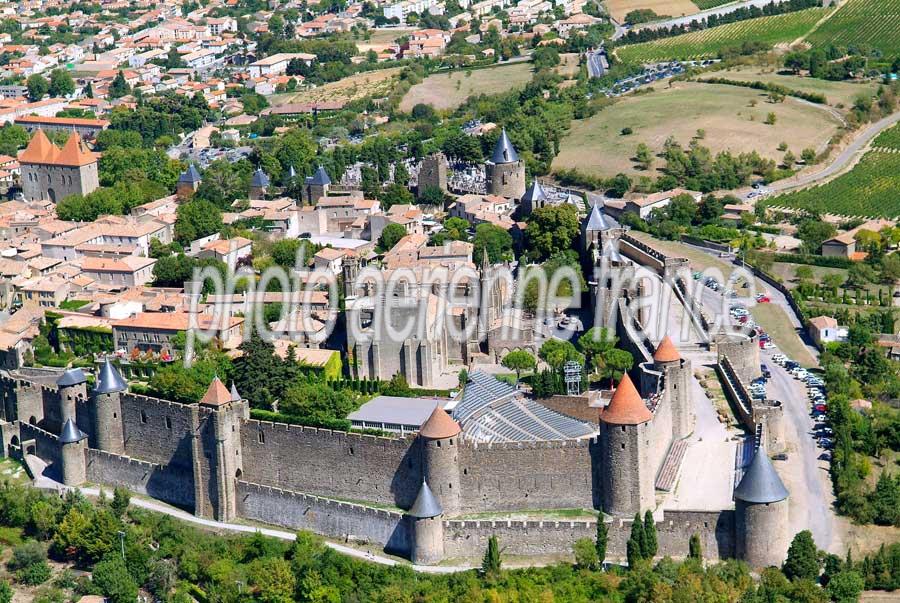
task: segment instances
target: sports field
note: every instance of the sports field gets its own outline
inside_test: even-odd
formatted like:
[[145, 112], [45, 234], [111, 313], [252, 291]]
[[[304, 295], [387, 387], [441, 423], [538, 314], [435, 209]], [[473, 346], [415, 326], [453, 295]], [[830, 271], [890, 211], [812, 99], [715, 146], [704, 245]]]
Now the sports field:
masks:
[[808, 77], [803, 77], [785, 73], [778, 73], [771, 68], [751, 67], [739, 67], [730, 69], [706, 73], [702, 77], [717, 78], [723, 78], [750, 82], [759, 81], [780, 85], [790, 89], [810, 93], [824, 94], [829, 105], [834, 106], [843, 105], [844, 108], [849, 109], [859, 94], [874, 94], [878, 84], [870, 82], [862, 83], [847, 81], [830, 81]]
[[[654, 170], [664, 166], [663, 160], [658, 158], [650, 172], [639, 170], [632, 159], [639, 143], [646, 143], [653, 153], [659, 153], [670, 134], [685, 147], [701, 128], [706, 133], [700, 143], [715, 152], [729, 150], [734, 153], [756, 151], [763, 157], [779, 159], [785, 154], [777, 148], [784, 141], [797, 156], [806, 147], [818, 149], [836, 132], [839, 122], [827, 109], [788, 99], [782, 103], [767, 103], [765, 94], [758, 91], [734, 86], [680, 82], [669, 89], [657, 90], [651, 93], [625, 97], [588, 119], [574, 122], [567, 136], [562, 140], [560, 153], [553, 162], [552, 169], [575, 168], [596, 176], [611, 177], [618, 173], [655, 176]], [[770, 111], [776, 115], [776, 126], [766, 125], [764, 121]], [[634, 131], [629, 135], [621, 135], [626, 126]]]
[[808, 33], [816, 23], [832, 9], [826, 8], [814, 8], [790, 13], [741, 21], [663, 39], [620, 47], [615, 50], [617, 57], [626, 62], [651, 62], [672, 59], [692, 59], [716, 57], [722, 49], [739, 45], [745, 42], [760, 42], [773, 46], [781, 43], [792, 42]]
[[900, 187], [900, 153], [893, 151], [883, 152], [870, 150], [860, 162], [848, 172], [823, 185], [766, 200], [766, 204], [777, 207], [806, 208], [817, 212], [853, 216], [865, 216], [891, 218], [900, 217], [900, 197], [896, 194]]
[[532, 65], [526, 61], [502, 66], [471, 70], [457, 70], [453, 72], [429, 75], [423, 82], [412, 87], [404, 97], [399, 108], [403, 111], [409, 111], [418, 103], [430, 104], [436, 109], [454, 109], [460, 105], [470, 96], [478, 94], [495, 94], [518, 88], [522, 88], [532, 79]]
[[807, 41], [815, 45], [833, 44], [845, 47], [856, 44], [864, 45], [881, 51], [885, 56], [892, 57], [900, 53], [900, 0], [847, 0], [829, 19], [808, 36]]

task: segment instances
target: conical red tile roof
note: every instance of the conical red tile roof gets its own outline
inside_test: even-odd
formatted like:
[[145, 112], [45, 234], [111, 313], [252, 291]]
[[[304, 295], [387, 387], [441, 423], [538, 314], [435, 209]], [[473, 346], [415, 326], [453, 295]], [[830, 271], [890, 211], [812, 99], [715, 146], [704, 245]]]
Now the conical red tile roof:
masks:
[[652, 358], [657, 362], [671, 362], [680, 361], [681, 357], [676, 347], [668, 335], [666, 335], [659, 344]]
[[600, 419], [606, 423], [620, 425], [637, 425], [651, 420], [653, 417], [627, 373], [626, 373], [618, 385], [609, 404], [600, 414]]
[[97, 158], [95, 154], [84, 148], [80, 137], [77, 132], [73, 132], [69, 137], [61, 150], [60, 150], [53, 163], [60, 165], [78, 167], [96, 162]]
[[461, 429], [458, 423], [450, 417], [450, 415], [439, 406], [436, 406], [433, 412], [421, 427], [418, 434], [429, 439], [442, 439], [456, 436], [460, 433]]
[[215, 406], [219, 406], [232, 402], [232, 397], [230, 392], [220, 380], [217, 375], [213, 380], [200, 402], [201, 405]]
[[54, 163], [56, 157], [59, 153], [59, 149], [51, 142], [42, 129], [38, 129], [24, 150], [19, 153], [18, 158], [21, 163]]

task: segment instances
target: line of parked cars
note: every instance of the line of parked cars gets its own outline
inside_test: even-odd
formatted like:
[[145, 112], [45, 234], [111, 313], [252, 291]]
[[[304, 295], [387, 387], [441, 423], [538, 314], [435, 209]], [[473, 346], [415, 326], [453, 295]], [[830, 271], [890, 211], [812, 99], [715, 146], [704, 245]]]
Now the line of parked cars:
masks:
[[796, 379], [805, 383], [807, 388], [807, 393], [811, 406], [810, 414], [816, 421], [814, 427], [813, 434], [821, 448], [829, 450], [833, 447], [833, 433], [824, 420], [827, 414], [828, 406], [827, 392], [824, 380], [817, 375], [806, 370], [796, 362], [791, 360], [783, 354], [777, 353], [772, 356], [772, 360], [783, 367]]

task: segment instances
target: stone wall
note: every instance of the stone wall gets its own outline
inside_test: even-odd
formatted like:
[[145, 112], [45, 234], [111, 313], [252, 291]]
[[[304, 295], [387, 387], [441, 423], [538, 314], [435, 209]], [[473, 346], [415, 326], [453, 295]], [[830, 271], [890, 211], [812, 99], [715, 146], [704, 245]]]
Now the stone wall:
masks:
[[[60, 448], [57, 436], [46, 431], [34, 425], [26, 423], [20, 423], [20, 439], [24, 453], [31, 453], [35, 454], [50, 465], [58, 465], [60, 461]], [[34, 451], [29, 451], [30, 444], [25, 445], [32, 440], [34, 441]]]
[[145, 460], [155, 464], [181, 466], [190, 472], [192, 466], [191, 439], [194, 432], [193, 414], [197, 412], [195, 407], [144, 396], [131, 394], [121, 394], [123, 428], [125, 443], [125, 454], [130, 457]]
[[[447, 558], [483, 556], [489, 537], [496, 534], [500, 546], [506, 555], [546, 555], [571, 553], [573, 544], [580, 538], [594, 539], [596, 532], [596, 521], [473, 521], [449, 520], [445, 523], [445, 551]], [[713, 559], [732, 557], [734, 553], [735, 517], [733, 510], [719, 511], [666, 511], [662, 520], [656, 523], [659, 547], [657, 556], [687, 557], [690, 537], [695, 533], [700, 534], [703, 556]], [[624, 559], [625, 549], [631, 528], [632, 519], [612, 519], [609, 524], [608, 559]]]
[[238, 513], [243, 518], [298, 529], [309, 530], [319, 534], [335, 538], [345, 538], [378, 543], [390, 552], [404, 554], [409, 553], [409, 541], [406, 524], [401, 513], [304, 494], [238, 480], [237, 486]]
[[488, 511], [533, 509], [594, 508], [599, 504], [599, 482], [595, 476], [599, 453], [594, 440], [569, 440], [571, 441], [501, 444], [480, 444], [468, 443], [460, 448], [459, 461], [463, 511]]
[[87, 481], [112, 486], [124, 486], [136, 492], [191, 510], [194, 505], [194, 495], [193, 474], [181, 468], [156, 464], [89, 448], [87, 452]]
[[559, 395], [555, 395], [549, 398], [539, 400], [540, 404], [558, 413], [595, 425], [597, 425], [599, 420], [599, 408], [590, 406], [588, 397], [584, 395], [575, 396]]
[[252, 420], [243, 422], [241, 432], [244, 472], [243, 479], [250, 482], [331, 497], [366, 501], [405, 508], [411, 507], [421, 481], [421, 466], [413, 438], [388, 438]]

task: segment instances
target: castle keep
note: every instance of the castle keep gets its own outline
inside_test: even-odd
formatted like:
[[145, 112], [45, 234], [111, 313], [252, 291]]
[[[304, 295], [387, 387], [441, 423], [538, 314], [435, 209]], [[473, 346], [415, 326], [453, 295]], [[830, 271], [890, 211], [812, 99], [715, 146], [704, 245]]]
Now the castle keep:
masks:
[[55, 203], [71, 195], [86, 195], [99, 187], [98, 164], [98, 156], [85, 148], [78, 133], [73, 131], [61, 149], [52, 143], [40, 128], [18, 157], [21, 167], [21, 177], [24, 197], [28, 201], [38, 201], [49, 200]]

